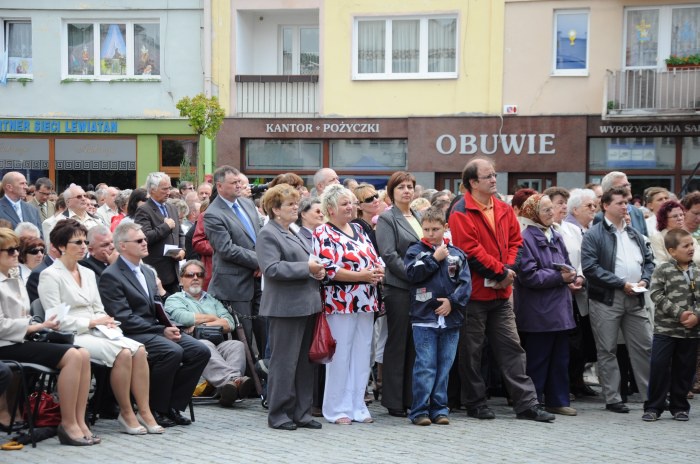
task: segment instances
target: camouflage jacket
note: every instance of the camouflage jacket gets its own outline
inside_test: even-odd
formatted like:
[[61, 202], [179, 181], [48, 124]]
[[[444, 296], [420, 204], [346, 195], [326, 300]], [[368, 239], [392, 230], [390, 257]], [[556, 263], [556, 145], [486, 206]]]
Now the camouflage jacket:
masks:
[[700, 312], [698, 308], [700, 304], [700, 271], [691, 261], [689, 269], [694, 281], [694, 300], [689, 281], [685, 279], [688, 274], [678, 268], [675, 261], [661, 263], [653, 272], [650, 291], [651, 300], [655, 303], [654, 333], [679, 338], [700, 338], [700, 323], [691, 329], [686, 329], [680, 322], [681, 313], [690, 310], [700, 317]]

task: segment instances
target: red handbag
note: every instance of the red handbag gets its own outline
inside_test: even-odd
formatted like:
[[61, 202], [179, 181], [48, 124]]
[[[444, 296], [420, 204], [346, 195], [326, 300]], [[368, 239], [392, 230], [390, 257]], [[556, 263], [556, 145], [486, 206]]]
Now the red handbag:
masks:
[[28, 420], [28, 416], [34, 413], [36, 405], [37, 397], [39, 402], [37, 414], [34, 420], [34, 427], [57, 427], [61, 422], [61, 415], [59, 403], [55, 400], [53, 396], [44, 391], [42, 391], [39, 397], [36, 392], [29, 395], [25, 411], [25, 420]]
[[333, 337], [330, 328], [326, 319], [326, 315], [323, 311], [317, 315], [313, 337], [309, 353], [309, 359], [312, 363], [325, 364], [331, 362], [336, 349], [336, 341]]

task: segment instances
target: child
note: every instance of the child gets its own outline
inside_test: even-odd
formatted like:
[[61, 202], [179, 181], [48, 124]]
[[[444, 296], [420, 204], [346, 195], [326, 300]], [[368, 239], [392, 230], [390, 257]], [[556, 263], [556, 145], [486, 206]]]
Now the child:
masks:
[[675, 420], [688, 421], [689, 406], [686, 395], [690, 390], [695, 372], [695, 362], [700, 331], [698, 325], [700, 314], [697, 307], [700, 300], [700, 277], [698, 269], [693, 262], [694, 246], [694, 239], [689, 232], [681, 229], [672, 229], [666, 234], [664, 245], [673, 259], [658, 266], [652, 276], [650, 297], [655, 304], [655, 325], [652, 349], [648, 399], [644, 406], [643, 420], [649, 422], [657, 420], [664, 410], [667, 396], [670, 392], [669, 410]]
[[409, 417], [414, 424], [424, 426], [432, 424], [448, 425], [447, 389], [449, 372], [455, 358], [459, 337], [459, 329], [464, 321], [463, 313], [471, 293], [471, 277], [465, 253], [445, 241], [446, 221], [441, 209], [431, 207], [422, 214], [421, 223], [424, 238], [408, 248], [404, 261], [408, 279], [411, 284], [411, 307], [410, 312], [416, 356], [413, 372], [413, 401]]

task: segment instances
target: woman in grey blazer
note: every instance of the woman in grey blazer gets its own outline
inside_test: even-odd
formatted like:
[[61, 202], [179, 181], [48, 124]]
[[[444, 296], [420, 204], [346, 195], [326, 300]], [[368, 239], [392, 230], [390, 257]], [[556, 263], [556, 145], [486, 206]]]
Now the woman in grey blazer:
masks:
[[265, 278], [265, 287], [262, 295], [260, 314], [267, 317], [269, 322], [268, 340], [271, 353], [269, 370], [268, 397], [269, 405], [268, 424], [271, 428], [294, 431], [297, 427], [319, 429], [323, 426], [311, 417], [313, 393], [313, 367], [308, 358], [315, 322], [315, 315], [321, 311], [321, 301], [318, 282], [325, 277], [325, 270], [318, 260], [310, 259], [311, 247], [307, 241], [293, 233], [288, 227], [298, 218], [298, 203], [300, 196], [296, 189], [287, 184], [279, 184], [269, 189], [262, 200], [263, 209], [271, 219], [261, 230], [257, 238], [256, 249], [259, 266]]
[[422, 230], [417, 213], [410, 209], [410, 203], [413, 199], [416, 178], [408, 172], [400, 171], [392, 175], [387, 184], [387, 193], [394, 206], [380, 215], [377, 223], [376, 234], [380, 255], [386, 265], [385, 280], [383, 296], [386, 312], [388, 335], [384, 351], [384, 359], [382, 395], [382, 405], [387, 408], [390, 415], [397, 417], [406, 417], [406, 410], [410, 407], [412, 400], [412, 371], [415, 354], [412, 338], [409, 316], [410, 305], [409, 286], [404, 265], [404, 256], [409, 246], [422, 238]]

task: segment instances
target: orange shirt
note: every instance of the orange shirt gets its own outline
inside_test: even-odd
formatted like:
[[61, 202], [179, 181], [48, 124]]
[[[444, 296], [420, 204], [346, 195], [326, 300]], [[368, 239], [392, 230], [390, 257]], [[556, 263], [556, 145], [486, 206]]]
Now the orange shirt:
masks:
[[489, 197], [489, 201], [488, 204], [484, 204], [476, 200], [472, 195], [472, 198], [479, 208], [482, 213], [485, 217], [491, 228], [495, 231], [494, 205], [492, 197]]

